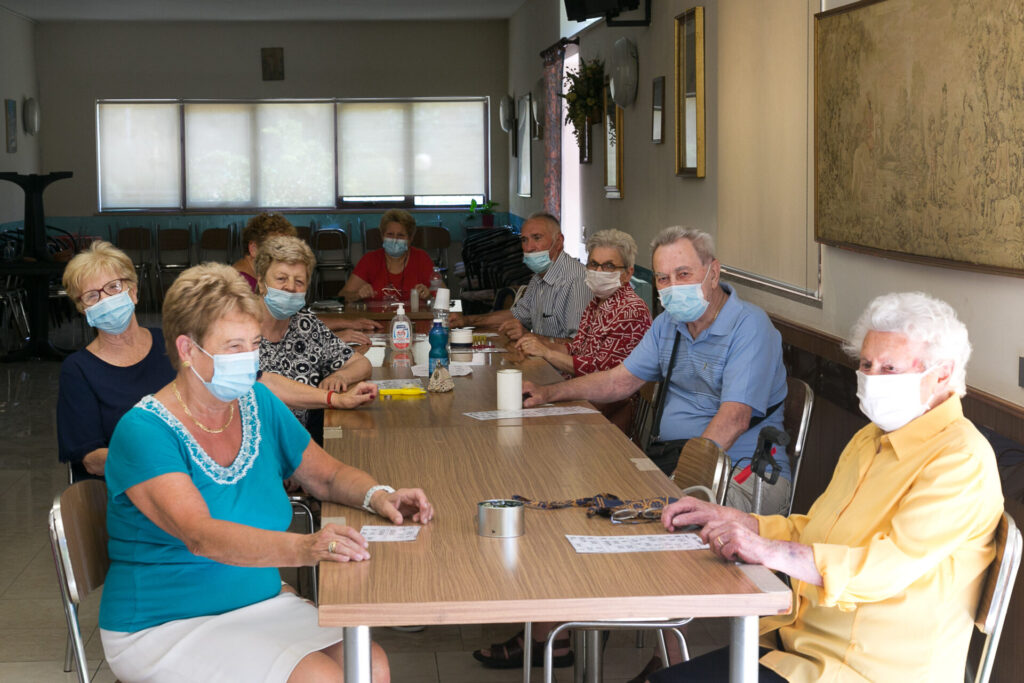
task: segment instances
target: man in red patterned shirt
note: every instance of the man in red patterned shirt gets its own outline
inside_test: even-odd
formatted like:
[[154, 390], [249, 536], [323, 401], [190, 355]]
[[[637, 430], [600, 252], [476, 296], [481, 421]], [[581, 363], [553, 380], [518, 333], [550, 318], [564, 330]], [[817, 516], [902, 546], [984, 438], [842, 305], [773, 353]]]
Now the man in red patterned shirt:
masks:
[[[586, 283], [595, 296], [584, 310], [577, 333], [567, 344], [533, 334], [526, 334], [517, 342], [517, 348], [527, 355], [542, 357], [569, 377], [583, 375], [615, 367], [626, 358], [651, 326], [652, 320], [647, 306], [629, 284], [633, 272], [637, 249], [634, 239], [625, 232], [612, 229], [596, 233], [587, 242]], [[629, 422], [629, 399], [600, 407], [610, 420], [625, 430]]]

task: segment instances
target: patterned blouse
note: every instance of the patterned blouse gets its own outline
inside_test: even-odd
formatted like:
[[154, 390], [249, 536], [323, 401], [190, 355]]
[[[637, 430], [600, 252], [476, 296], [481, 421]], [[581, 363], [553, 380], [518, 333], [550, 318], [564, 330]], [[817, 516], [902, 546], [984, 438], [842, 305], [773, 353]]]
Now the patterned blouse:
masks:
[[[279, 374], [293, 380], [315, 387], [325, 378], [343, 366], [353, 356], [353, 350], [333, 333], [316, 315], [305, 309], [292, 316], [285, 334], [278, 343], [263, 339], [260, 344], [260, 371]], [[308, 409], [293, 409], [293, 413], [305, 426], [308, 416]]]
[[621, 363], [640, 341], [652, 324], [650, 313], [644, 302], [627, 282], [613, 294], [602, 301], [596, 297], [592, 299], [583, 312], [578, 331], [568, 345], [568, 352], [573, 358], [574, 375], [578, 376], [609, 369]]

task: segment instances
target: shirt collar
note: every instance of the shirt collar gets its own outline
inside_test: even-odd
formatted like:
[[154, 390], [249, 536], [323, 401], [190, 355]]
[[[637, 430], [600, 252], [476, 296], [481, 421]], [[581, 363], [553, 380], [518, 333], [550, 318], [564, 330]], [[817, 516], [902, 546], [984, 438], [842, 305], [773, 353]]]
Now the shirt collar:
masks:
[[888, 439], [898, 459], [905, 455], [920, 451], [922, 445], [953, 422], [963, 418], [962, 404], [959, 396], [953, 394], [952, 396], [902, 427], [889, 433], [883, 433], [881, 429], [876, 426], [883, 442]]
[[563, 279], [566, 266], [566, 259], [570, 258], [564, 250], [559, 255], [552, 263], [542, 277], [544, 281], [550, 284], [554, 284]]

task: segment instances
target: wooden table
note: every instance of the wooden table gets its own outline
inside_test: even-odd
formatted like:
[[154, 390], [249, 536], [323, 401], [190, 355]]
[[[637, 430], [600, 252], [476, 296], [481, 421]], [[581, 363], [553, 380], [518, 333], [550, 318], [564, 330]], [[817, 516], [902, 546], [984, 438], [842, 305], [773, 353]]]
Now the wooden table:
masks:
[[[491, 403], [473, 409], [493, 409], [493, 374], [474, 371], [473, 380], [457, 378], [453, 397], [431, 396], [419, 401], [385, 401], [349, 414], [328, 413], [328, 425], [337, 425], [364, 411], [372, 419], [344, 430], [344, 437], [325, 441], [329, 453], [394, 486], [421, 486], [435, 504], [436, 520], [424, 527], [415, 543], [374, 543], [371, 562], [320, 565], [320, 625], [345, 627], [346, 681], [369, 681], [369, 626], [609, 620], [723, 616], [734, 617], [732, 680], [757, 680], [757, 615], [786, 613], [790, 607], [790, 590], [765, 568], [727, 564], [708, 551], [581, 555], [574, 552], [564, 534], [646, 534], [664, 532], [657, 524], [613, 525], [604, 518], [586, 518], [584, 509], [525, 510], [525, 535], [511, 539], [484, 538], [476, 535], [476, 502], [516, 494], [543, 500], [578, 498], [605, 492], [628, 498], [679, 494], [675, 486], [658, 471], [640, 471], [631, 459], [643, 455], [621, 432], [597, 414], [578, 421], [554, 418], [478, 421], [461, 416], [461, 407], [490, 398]], [[324, 516], [344, 516], [350, 527], [383, 522], [361, 511], [325, 503]], [[538, 360], [521, 364], [528, 377], [554, 371]]]
[[[317, 312], [318, 317], [326, 321], [333, 318], [350, 319], [356, 319], [363, 318], [381, 322], [386, 328], [396, 313], [398, 302], [368, 300], [344, 304], [344, 311], [339, 313]], [[433, 315], [427, 302], [421, 301], [417, 312], [412, 311], [409, 302], [405, 300], [404, 305], [405, 313], [410, 319], [416, 332], [428, 332], [433, 319]]]

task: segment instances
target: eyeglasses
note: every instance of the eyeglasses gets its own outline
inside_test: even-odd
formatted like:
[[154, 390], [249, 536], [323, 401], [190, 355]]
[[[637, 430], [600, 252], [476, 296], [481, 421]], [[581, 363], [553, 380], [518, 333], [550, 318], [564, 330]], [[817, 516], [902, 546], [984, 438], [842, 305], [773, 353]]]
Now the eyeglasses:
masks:
[[101, 293], [111, 296], [119, 294], [124, 290], [124, 279], [117, 279], [107, 282], [101, 289], [87, 290], [80, 295], [79, 301], [86, 306], [91, 306], [99, 302], [101, 298]]
[[613, 511], [611, 515], [611, 520], [613, 524], [635, 524], [653, 522], [660, 520], [664, 508], [661, 506], [653, 506], [645, 509], [625, 508]]
[[593, 261], [589, 261], [586, 266], [588, 270], [599, 270], [607, 273], [614, 272], [618, 270], [625, 270], [625, 266], [620, 266], [611, 262], [607, 262], [599, 264]]

